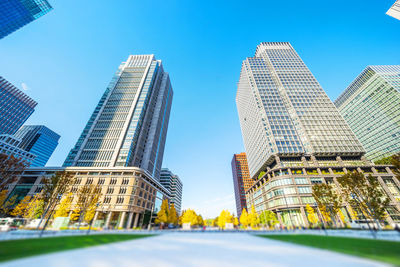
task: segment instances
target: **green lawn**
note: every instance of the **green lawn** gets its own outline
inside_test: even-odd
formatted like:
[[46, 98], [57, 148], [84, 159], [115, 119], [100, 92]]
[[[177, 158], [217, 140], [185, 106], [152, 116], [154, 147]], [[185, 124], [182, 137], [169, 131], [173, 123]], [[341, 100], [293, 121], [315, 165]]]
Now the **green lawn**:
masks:
[[100, 234], [96, 235], [85, 235], [75, 236], [53, 237], [40, 238], [17, 240], [0, 241], [0, 261], [4, 261], [41, 254], [86, 247], [93, 246], [115, 242], [123, 241], [147, 237], [153, 235], [137, 234]]
[[259, 235], [262, 237], [283, 241], [330, 250], [362, 257], [369, 258], [374, 260], [381, 261], [400, 266], [400, 242], [380, 240], [366, 239], [331, 236], [307, 235]]

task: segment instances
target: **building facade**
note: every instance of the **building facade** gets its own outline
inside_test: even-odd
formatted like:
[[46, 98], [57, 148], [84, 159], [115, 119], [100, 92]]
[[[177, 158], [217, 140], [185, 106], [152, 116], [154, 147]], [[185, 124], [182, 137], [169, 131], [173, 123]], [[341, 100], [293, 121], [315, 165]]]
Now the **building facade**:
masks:
[[[276, 212], [281, 223], [294, 226], [307, 226], [308, 222], [305, 210], [306, 204], [315, 205], [315, 201], [312, 196], [312, 183], [329, 183], [337, 185], [336, 177], [355, 170], [375, 175], [390, 198], [391, 202], [388, 210], [391, 222], [400, 222], [399, 203], [396, 199], [400, 193], [399, 189], [400, 185], [390, 166], [374, 166], [364, 156], [365, 152], [362, 146], [348, 125], [307, 67], [290, 44], [286, 42], [260, 43], [254, 56], [243, 61], [236, 99], [241, 128], [249, 166], [250, 175], [255, 182], [246, 193], [247, 206], [254, 205], [257, 212], [268, 210]], [[349, 214], [345, 207], [344, 214]]]
[[251, 207], [247, 207], [246, 200], [245, 192], [251, 187], [254, 181], [250, 177], [250, 175], [247, 160], [246, 153], [242, 153], [238, 154], [234, 154], [233, 158], [231, 162], [232, 171], [234, 188], [235, 197], [237, 213], [237, 215], [239, 218], [244, 208], [248, 209]]
[[[170, 199], [170, 193], [146, 171], [142, 169], [134, 167], [54, 167], [41, 167], [26, 169], [18, 179], [13, 183], [8, 185], [9, 197], [16, 195], [18, 200], [22, 199], [25, 195], [32, 196], [41, 192], [43, 187], [43, 179], [51, 176], [58, 172], [64, 171], [73, 176], [73, 182], [68, 191], [72, 193], [74, 198], [73, 204], [76, 203], [77, 197], [76, 195], [80, 188], [86, 185], [90, 185], [99, 186], [101, 190], [99, 205], [96, 210], [93, 220], [94, 227], [119, 228], [124, 228], [129, 229], [139, 227], [146, 227], [155, 218], [155, 214], [160, 210], [161, 204], [164, 198]], [[75, 207], [72, 204], [70, 214]]]
[[36, 157], [32, 163], [30, 167], [41, 167], [45, 166], [47, 162], [58, 145], [59, 135], [45, 126], [41, 125], [24, 125], [18, 130], [14, 136], [22, 140], [19, 147], [31, 153], [36, 155]]
[[18, 130], [34, 111], [37, 104], [36, 102], [20, 90], [6, 80], [0, 76], [0, 134], [8, 134], [12, 135]]
[[400, 0], [396, 0], [396, 1], [392, 6], [387, 12], [386, 14], [393, 17], [394, 18], [398, 19], [399, 21], [400, 19]]
[[34, 161], [35, 161], [36, 157], [36, 155], [25, 150], [20, 148], [21, 140], [22, 139], [17, 138], [14, 136], [6, 134], [2, 134], [1, 136], [0, 134], [0, 153], [6, 154], [8, 155], [12, 155], [17, 158], [24, 160], [27, 166], [31, 166]]
[[0, 3], [0, 39], [15, 31], [29, 23], [37, 19], [52, 10], [51, 5], [45, 0], [2, 0]]
[[155, 179], [159, 179], [167, 132], [173, 92], [168, 73], [164, 72], [161, 61], [155, 59], [154, 55], [131, 55], [126, 62], [122, 63], [99, 102], [76, 144], [67, 157], [64, 166], [95, 167], [112, 167], [133, 166], [141, 168], [149, 172]]
[[175, 208], [179, 215], [181, 212], [182, 197], [183, 189], [183, 184], [178, 175], [173, 174], [170, 170], [166, 168], [162, 168], [161, 173], [160, 179], [160, 183], [167, 189], [169, 190], [171, 194], [170, 203], [173, 203]]
[[367, 158], [374, 161], [387, 157], [400, 152], [400, 65], [393, 66], [368, 66], [349, 86], [337, 99], [334, 103], [357, 137], [365, 149]]

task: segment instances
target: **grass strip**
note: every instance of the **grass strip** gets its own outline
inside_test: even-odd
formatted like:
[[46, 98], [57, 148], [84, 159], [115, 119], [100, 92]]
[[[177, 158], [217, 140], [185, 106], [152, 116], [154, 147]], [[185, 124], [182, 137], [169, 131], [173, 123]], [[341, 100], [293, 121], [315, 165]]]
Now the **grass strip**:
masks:
[[259, 236], [276, 240], [289, 242], [309, 246], [343, 253], [357, 256], [371, 259], [388, 263], [398, 266], [400, 266], [400, 242], [383, 240], [367, 239], [345, 237], [331, 236], [309, 235], [259, 235]]
[[14, 240], [0, 241], [0, 261], [6, 261], [30, 256], [62, 251], [99, 245], [147, 237], [153, 235], [139, 234], [100, 234], [96, 235], [87, 235], [71, 236], [53, 237], [37, 238], [18, 240]]

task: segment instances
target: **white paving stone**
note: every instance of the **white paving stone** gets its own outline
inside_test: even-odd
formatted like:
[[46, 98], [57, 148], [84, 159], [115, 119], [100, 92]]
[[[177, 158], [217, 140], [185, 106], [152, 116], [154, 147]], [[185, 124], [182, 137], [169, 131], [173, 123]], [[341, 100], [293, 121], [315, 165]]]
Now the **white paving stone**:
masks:
[[104, 245], [44, 255], [8, 262], [0, 266], [26, 267], [47, 266], [61, 267], [68, 266], [106, 267], [125, 266], [144, 266], [148, 267], [159, 266], [205, 266], [209, 267], [218, 266], [277, 266], [316, 266], [320, 267], [339, 266], [388, 266], [384, 264], [338, 253], [266, 239], [243, 233], [170, 233], [147, 238]]

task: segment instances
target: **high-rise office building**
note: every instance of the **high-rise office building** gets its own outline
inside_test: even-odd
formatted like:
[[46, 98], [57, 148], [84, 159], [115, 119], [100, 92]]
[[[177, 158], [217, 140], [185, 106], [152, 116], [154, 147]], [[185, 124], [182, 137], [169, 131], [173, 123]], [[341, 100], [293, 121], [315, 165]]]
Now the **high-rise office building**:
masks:
[[349, 86], [336, 100], [335, 104], [338, 109], [366, 150], [366, 157], [374, 161], [394, 154], [400, 152], [400, 65], [394, 66], [368, 66]]
[[[337, 178], [348, 172], [357, 171], [370, 174], [377, 179], [391, 201], [387, 209], [390, 223], [400, 222], [399, 210], [400, 204], [397, 200], [400, 196], [399, 182], [395, 176], [393, 166], [387, 165], [373, 166], [364, 156], [365, 152], [362, 146], [346, 122], [292, 46], [286, 42], [269, 42], [258, 45], [255, 56], [243, 61], [236, 99], [241, 128], [249, 166], [250, 176], [254, 179], [254, 183], [246, 192], [247, 207], [254, 205], [257, 212], [268, 210], [275, 212], [280, 222], [287, 225], [308, 226], [309, 224], [305, 208], [307, 204], [315, 206], [316, 202], [312, 195], [312, 185], [320, 183], [331, 184], [339, 188]], [[353, 220], [346, 205], [341, 209], [347, 221]]]
[[240, 217], [243, 208], [249, 209], [246, 204], [246, 199], [245, 192], [250, 188], [254, 181], [250, 177], [250, 175], [247, 160], [246, 153], [242, 153], [238, 154], [234, 154], [231, 164], [232, 169], [234, 189], [236, 206], [237, 212], [237, 216]]
[[31, 166], [36, 157], [36, 155], [25, 150], [19, 147], [21, 141], [22, 140], [14, 136], [6, 134], [1, 134], [0, 137], [0, 153], [14, 156], [16, 158], [22, 159], [26, 164], [27, 166]]
[[131, 55], [126, 62], [121, 64], [94, 111], [76, 144], [67, 157], [64, 166], [110, 167], [133, 166], [141, 168], [149, 172], [155, 179], [159, 179], [165, 144], [173, 93], [168, 73], [164, 72], [161, 61], [155, 59], [154, 55]]
[[396, 1], [392, 6], [387, 12], [386, 14], [393, 17], [394, 18], [398, 19], [399, 21], [400, 19], [400, 0], [396, 0]]
[[161, 173], [160, 179], [160, 183], [167, 189], [171, 192], [170, 204], [171, 203], [173, 203], [177, 212], [180, 213], [181, 211], [182, 196], [183, 186], [182, 182], [179, 177], [179, 176], [174, 174], [167, 168], [162, 168]]
[[59, 135], [45, 126], [41, 125], [24, 125], [18, 130], [14, 136], [22, 140], [19, 147], [37, 156], [33, 161], [31, 165], [33, 167], [41, 167], [45, 166], [47, 162], [58, 145]]
[[2, 0], [0, 3], [0, 39], [15, 31], [20, 28], [44, 15], [49, 12], [52, 8], [48, 1], [44, 0]]
[[23, 124], [34, 111], [34, 109], [37, 103], [24, 93], [6, 80], [0, 76], [0, 134], [14, 134]]

